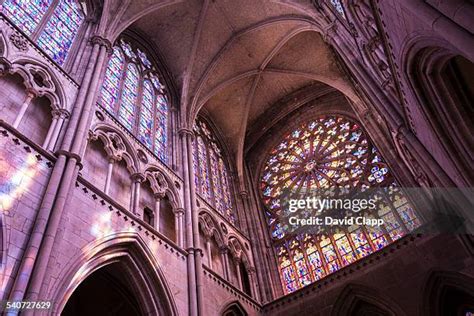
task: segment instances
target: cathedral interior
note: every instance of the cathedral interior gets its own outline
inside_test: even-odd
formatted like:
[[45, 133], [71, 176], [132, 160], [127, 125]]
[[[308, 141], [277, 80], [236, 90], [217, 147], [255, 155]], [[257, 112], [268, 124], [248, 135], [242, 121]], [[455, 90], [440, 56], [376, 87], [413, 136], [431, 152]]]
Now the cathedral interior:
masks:
[[[211, 316], [270, 315], [389, 315], [474, 316], [474, 64], [474, 3], [467, 0], [0, 0], [0, 313], [7, 315], [171, 315]], [[352, 198], [367, 192], [375, 206], [356, 211], [359, 219], [344, 225], [294, 225], [285, 194], [306, 196], [318, 190], [347, 190]], [[318, 213], [315, 220], [334, 213], [347, 219], [354, 213], [350, 210]]]

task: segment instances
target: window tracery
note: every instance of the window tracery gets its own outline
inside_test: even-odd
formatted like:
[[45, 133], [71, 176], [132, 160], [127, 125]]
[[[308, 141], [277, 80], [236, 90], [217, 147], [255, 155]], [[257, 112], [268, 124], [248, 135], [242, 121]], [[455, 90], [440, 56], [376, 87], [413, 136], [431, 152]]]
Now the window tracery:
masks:
[[222, 156], [222, 152], [218, 144], [216, 139], [207, 124], [202, 120], [198, 119], [194, 127], [196, 137], [193, 143], [193, 161], [195, 173], [195, 179], [196, 191], [222, 214], [233, 223], [235, 223], [235, 217], [232, 208], [231, 191], [228, 172]]
[[120, 122], [163, 162], [167, 163], [168, 119], [168, 99], [156, 69], [149, 57], [141, 48], [137, 47], [122, 38], [115, 46], [107, 68], [101, 91], [99, 102], [106, 110], [115, 115]]
[[46, 0], [27, 0], [23, 1], [15, 0], [6, 0], [3, 5], [5, 15], [27, 35], [31, 37], [51, 58], [59, 64], [63, 65], [82, 24], [85, 18], [84, 12], [78, 2], [74, 0], [64, 0], [60, 1]]
[[[420, 226], [420, 222], [408, 200], [398, 186], [389, 169], [376, 149], [371, 143], [358, 123], [342, 116], [326, 115], [302, 124], [284, 137], [282, 141], [271, 150], [264, 166], [260, 183], [267, 221], [277, 254], [280, 274], [285, 293], [290, 293], [346, 266], [384, 247]], [[368, 214], [369, 218], [382, 218], [385, 224], [379, 227], [375, 226], [352, 225], [346, 229], [340, 228], [329, 229], [318, 233], [311, 233], [299, 231], [292, 232], [286, 223], [279, 221], [284, 212], [280, 199], [284, 190], [292, 189], [304, 192], [313, 189], [328, 189], [341, 188], [363, 191], [372, 188], [384, 188], [376, 194], [376, 212]]]

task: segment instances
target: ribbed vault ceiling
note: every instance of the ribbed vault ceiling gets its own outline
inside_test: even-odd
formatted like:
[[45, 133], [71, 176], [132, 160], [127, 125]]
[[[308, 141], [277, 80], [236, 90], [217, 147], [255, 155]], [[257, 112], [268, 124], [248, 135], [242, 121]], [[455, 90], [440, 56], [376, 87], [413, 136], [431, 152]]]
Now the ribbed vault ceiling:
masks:
[[269, 128], [268, 122], [277, 122], [270, 117], [273, 107], [279, 104], [279, 114], [292, 111], [283, 109], [282, 100], [305, 88], [311, 92], [315, 90], [328, 91], [328, 87], [336, 88], [351, 98], [355, 98], [353, 91], [337, 66], [334, 55], [320, 35], [320, 19], [310, 1], [224, 0], [203, 1], [188, 0], [184, 1], [131, 1], [113, 31], [115, 36], [127, 27], [142, 34], [157, 47], [172, 75], [182, 102], [182, 120], [188, 123], [201, 110], [206, 112], [224, 135], [227, 148], [239, 163], [244, 155], [245, 146], [255, 144], [255, 139], [246, 139], [246, 137], [260, 137], [259, 128]]

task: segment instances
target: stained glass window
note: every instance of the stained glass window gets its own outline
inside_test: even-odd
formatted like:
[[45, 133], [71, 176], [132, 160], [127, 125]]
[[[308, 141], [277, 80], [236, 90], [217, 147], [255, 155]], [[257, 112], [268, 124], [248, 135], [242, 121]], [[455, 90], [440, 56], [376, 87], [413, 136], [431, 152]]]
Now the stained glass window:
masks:
[[[39, 47], [59, 64], [63, 65], [74, 40], [85, 18], [82, 9], [76, 0], [63, 0], [59, 1], [45, 0], [8, 0], [3, 3], [4, 12], [26, 35], [31, 36], [36, 39]], [[43, 28], [38, 29], [43, 19], [48, 19]], [[39, 38], [36, 34], [35, 33], [39, 34]]]
[[114, 106], [119, 98], [120, 84], [124, 66], [124, 60], [123, 55], [121, 50], [116, 47], [114, 50], [113, 54], [109, 61], [101, 91], [101, 103], [104, 108], [111, 112], [114, 112]]
[[[415, 211], [390, 172], [389, 168], [357, 122], [341, 116], [327, 115], [304, 123], [285, 135], [270, 151], [263, 168], [260, 185], [267, 221], [276, 250], [283, 288], [289, 293], [340, 269], [384, 247], [422, 225]], [[376, 211], [366, 218], [383, 219], [383, 226], [361, 226], [353, 225], [340, 230], [315, 233], [293, 231], [280, 219], [283, 212], [280, 199], [285, 190], [304, 191], [323, 188], [344, 188], [363, 191], [369, 188], [382, 188], [374, 198], [377, 206]]]
[[68, 53], [82, 23], [84, 19], [84, 16], [80, 7], [75, 0], [61, 0], [58, 3], [52, 15], [41, 34], [38, 40], [38, 45], [59, 64], [62, 65], [66, 59]]
[[168, 123], [168, 113], [169, 109], [168, 98], [165, 92], [164, 85], [160, 82], [158, 74], [151, 60], [144, 50], [121, 38], [114, 47], [114, 51], [109, 61], [102, 86], [99, 104], [112, 114], [116, 116], [120, 122], [163, 162], [167, 163]]
[[37, 27], [40, 22], [48, 10], [48, 9], [52, 3], [52, 0], [6, 0], [3, 4], [3, 11], [7, 17], [11, 19], [13, 23], [19, 27], [26, 35], [31, 35]]
[[194, 127], [194, 131], [196, 136], [193, 146], [193, 160], [195, 175], [196, 191], [210, 204], [233, 223], [235, 222], [235, 217], [232, 210], [231, 192], [227, 169], [223, 159], [221, 150], [211, 130], [203, 120], [198, 119]]
[[151, 148], [153, 140], [152, 138], [153, 128], [153, 108], [154, 100], [153, 89], [150, 81], [145, 81], [143, 86], [142, 105], [140, 113], [139, 136], [139, 140], [143, 142], [147, 147]]

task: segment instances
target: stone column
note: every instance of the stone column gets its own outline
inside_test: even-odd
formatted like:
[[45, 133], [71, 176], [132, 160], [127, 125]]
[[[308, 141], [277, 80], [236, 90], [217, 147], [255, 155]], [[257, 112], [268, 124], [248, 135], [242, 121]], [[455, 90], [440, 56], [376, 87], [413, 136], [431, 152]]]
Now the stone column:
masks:
[[154, 214], [155, 214], [154, 226], [158, 232], [159, 230], [160, 232], [160, 203], [164, 196], [164, 194], [160, 192], [154, 194], [155, 202]]
[[174, 213], [175, 215], [175, 234], [176, 242], [180, 247], [184, 247], [184, 232], [183, 221], [184, 209], [180, 208], [177, 208]]
[[53, 110], [52, 112], [51, 110], [52, 117], [52, 121], [47, 133], [46, 137], [43, 143], [43, 148], [48, 149], [48, 146], [51, 140], [51, 138], [56, 127], [60, 114], [58, 110]]
[[184, 248], [184, 210], [183, 208], [179, 208], [176, 212], [178, 213], [179, 228], [179, 232], [178, 237], [179, 237], [178, 242], [179, 240], [178, 245], [183, 248]]
[[132, 175], [133, 186], [132, 184], [131, 212], [141, 218], [143, 218], [142, 214], [139, 208], [140, 196], [140, 192], [141, 184], [144, 180], [144, 176], [140, 173], [136, 173]]
[[116, 160], [116, 158], [114, 157], [109, 157], [109, 161], [107, 170], [106, 183], [105, 181], [104, 192], [105, 194], [109, 194], [110, 185], [113, 172], [113, 168], [115, 164]]
[[235, 266], [237, 277], [237, 286], [239, 289], [243, 291], [242, 277], [241, 274], [240, 268], [240, 264], [239, 260], [235, 259], [237, 260], [232, 260], [235, 262], [233, 262]]
[[192, 145], [193, 132], [185, 128], [179, 130], [179, 132], [181, 143], [183, 168], [184, 192], [185, 222], [184, 228], [186, 235], [187, 265], [188, 278], [189, 312], [189, 316], [196, 316], [200, 315], [201, 306], [200, 302], [202, 297], [200, 293], [197, 274], [202, 273], [195, 270], [202, 269], [196, 262], [198, 255], [195, 250], [196, 240], [196, 236], [194, 229], [198, 222], [195, 209], [194, 174], [193, 168]]
[[255, 300], [260, 301], [260, 299], [258, 293], [257, 286], [255, 278], [255, 275], [256, 271], [254, 267], [251, 267], [247, 269], [247, 270], [249, 281], [251, 288], [251, 295]]
[[224, 246], [223, 246], [219, 248], [221, 256], [223, 267], [224, 279], [225, 279], [230, 282], [231, 282], [230, 278], [229, 267], [228, 252], [228, 248]]
[[14, 128], [18, 129], [18, 127], [20, 123], [23, 118], [26, 111], [31, 102], [36, 95], [36, 94], [33, 90], [29, 89], [27, 91], [27, 95], [19, 111], [15, 120], [12, 125]]
[[206, 248], [208, 260], [208, 265], [209, 269], [213, 270], [212, 256], [211, 245], [211, 241], [210, 239], [211, 237], [206, 236]]
[[53, 151], [58, 140], [59, 136], [61, 130], [65, 120], [70, 116], [70, 114], [67, 110], [63, 109], [59, 109], [59, 116], [50, 140], [48, 145], [46, 149], [52, 151]]
[[[91, 121], [97, 93], [100, 88], [99, 80], [105, 64], [106, 53], [112, 49], [109, 41], [96, 35], [91, 41], [93, 46], [91, 54], [80, 89], [76, 98], [69, 125], [62, 143], [61, 148], [58, 152], [58, 158], [56, 164], [62, 163], [67, 159], [66, 165], [62, 173], [61, 180], [55, 183], [52, 193], [57, 194], [51, 209], [41, 207], [34, 225], [32, 229], [38, 238], [30, 238], [18, 272], [20, 282], [15, 282], [10, 300], [21, 300], [26, 299], [32, 301], [38, 300], [39, 295], [51, 254], [52, 249], [66, 203], [72, 195], [70, 191], [74, 186], [80, 167], [81, 155], [81, 145], [87, 141], [87, 132]], [[46, 192], [46, 197], [51, 193]], [[25, 296], [26, 286], [28, 289]]]

